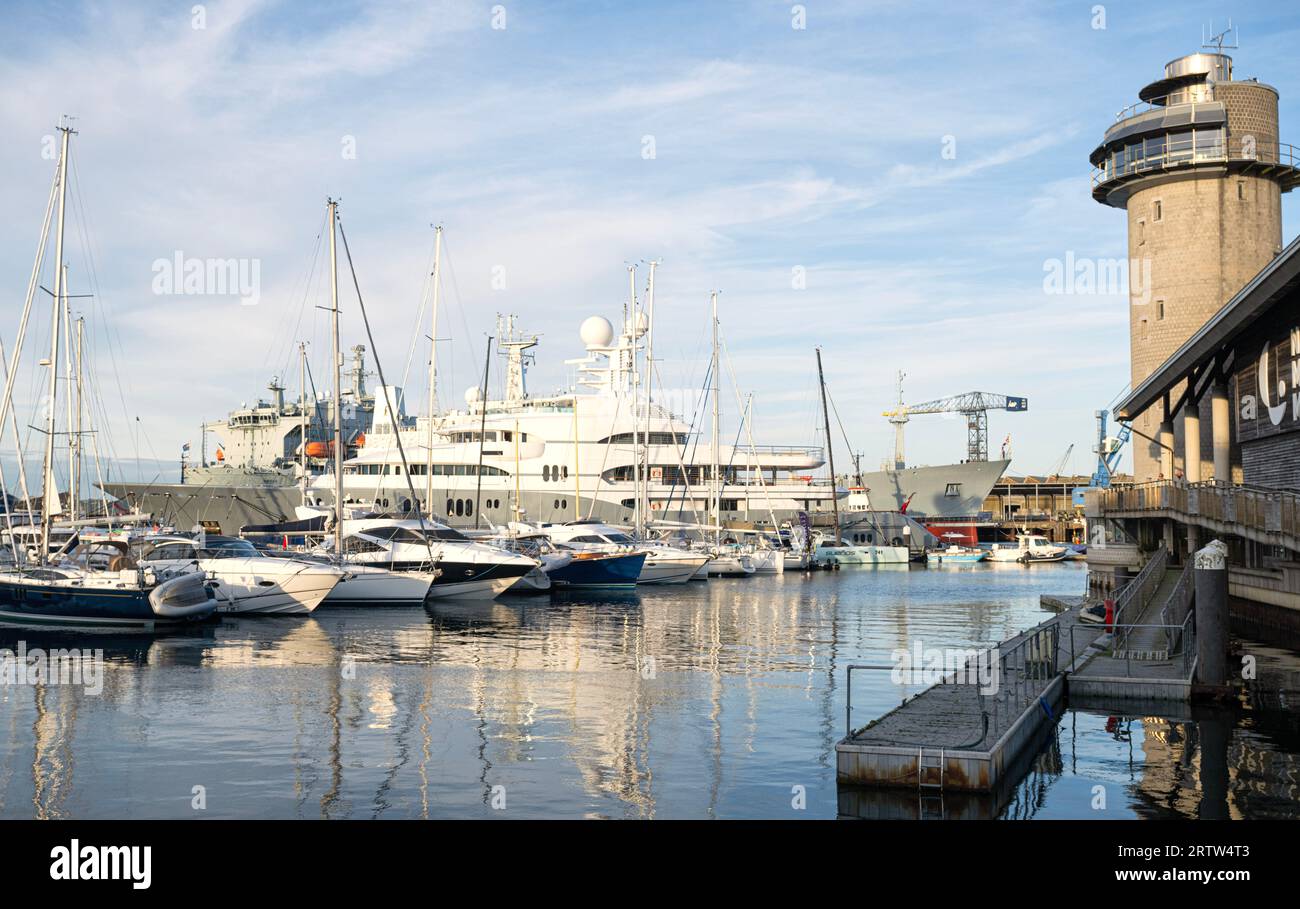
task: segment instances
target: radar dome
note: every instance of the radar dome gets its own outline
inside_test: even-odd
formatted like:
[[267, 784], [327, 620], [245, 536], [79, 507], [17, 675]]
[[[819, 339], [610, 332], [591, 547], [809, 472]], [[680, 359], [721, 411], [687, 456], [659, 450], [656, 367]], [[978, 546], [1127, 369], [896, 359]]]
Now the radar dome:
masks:
[[478, 403], [481, 399], [481, 391], [480, 387], [476, 385], [466, 389], [464, 396], [465, 401], [467, 405], [473, 405]]
[[637, 339], [643, 337], [648, 332], [649, 322], [646, 312], [642, 311], [637, 313], [635, 321], [635, 331]]
[[580, 328], [580, 336], [586, 348], [594, 348], [607, 347], [611, 344], [614, 337], [614, 330], [612, 324], [606, 319], [600, 316], [593, 316], [584, 320]]

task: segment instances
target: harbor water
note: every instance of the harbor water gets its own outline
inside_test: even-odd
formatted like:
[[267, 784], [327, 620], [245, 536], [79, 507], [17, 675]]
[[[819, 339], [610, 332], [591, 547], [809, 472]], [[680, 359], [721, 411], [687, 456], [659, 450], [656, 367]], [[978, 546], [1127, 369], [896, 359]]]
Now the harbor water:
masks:
[[[103, 674], [98, 687], [37, 679], [0, 685], [0, 818], [826, 818], [867, 815], [898, 797], [838, 790], [833, 745], [845, 732], [845, 666], [892, 661], [897, 650], [985, 647], [1045, 619], [1039, 594], [1077, 595], [1085, 587], [1083, 563], [858, 569], [641, 588], [628, 594], [506, 597], [490, 602], [436, 601], [422, 608], [324, 608], [307, 618], [227, 618], [214, 625], [163, 635], [0, 628], [0, 650], [103, 649]], [[1071, 707], [1013, 792], [974, 813], [1006, 817], [1193, 817], [1209, 808], [1229, 816], [1294, 816], [1300, 743], [1295, 723], [1261, 703], [1204, 716], [1124, 715]], [[924, 686], [899, 688], [885, 671], [854, 674], [853, 722], [866, 723]], [[1104, 810], [1095, 807], [1098, 784], [1108, 792]]]

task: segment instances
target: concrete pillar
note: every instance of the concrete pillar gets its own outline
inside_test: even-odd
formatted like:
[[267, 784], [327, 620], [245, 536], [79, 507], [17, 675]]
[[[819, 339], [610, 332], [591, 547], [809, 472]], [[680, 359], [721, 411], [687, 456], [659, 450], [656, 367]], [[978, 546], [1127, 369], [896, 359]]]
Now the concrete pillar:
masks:
[[1197, 680], [1204, 685], [1221, 686], [1227, 684], [1227, 658], [1229, 621], [1228, 595], [1227, 548], [1220, 540], [1213, 540], [1195, 554], [1193, 566], [1195, 599], [1195, 621], [1198, 659]]
[[1190, 483], [1201, 482], [1201, 445], [1199, 408], [1190, 400], [1184, 407], [1183, 416], [1184, 442], [1184, 473], [1186, 481]]
[[1161, 422], [1158, 435], [1160, 446], [1160, 471], [1162, 479], [1169, 480], [1174, 478], [1174, 431], [1172, 419], [1167, 417]]
[[1213, 447], [1214, 480], [1218, 483], [1227, 484], [1231, 482], [1230, 445], [1230, 426], [1231, 414], [1226, 383], [1221, 378], [1213, 384], [1211, 404], [1211, 424]]

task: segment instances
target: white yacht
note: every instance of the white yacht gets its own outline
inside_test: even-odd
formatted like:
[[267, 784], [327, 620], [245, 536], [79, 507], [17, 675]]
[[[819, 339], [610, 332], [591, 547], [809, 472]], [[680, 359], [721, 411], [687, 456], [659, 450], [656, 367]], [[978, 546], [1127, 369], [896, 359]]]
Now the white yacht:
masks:
[[906, 546], [900, 546], [837, 542], [833, 536], [817, 531], [813, 534], [812, 561], [820, 563], [832, 562], [842, 565], [908, 564], [911, 550]]
[[[508, 589], [540, 565], [537, 560], [490, 545], [472, 541], [456, 530], [433, 521], [382, 517], [346, 518], [342, 525], [343, 566], [350, 571], [355, 567], [378, 569], [401, 576], [421, 579], [428, 597], [492, 598]], [[317, 551], [319, 555], [334, 558], [334, 539], [328, 535]]]
[[[377, 390], [374, 422], [363, 447], [344, 464], [344, 500], [400, 516], [421, 509], [456, 527], [499, 526], [511, 520], [553, 524], [589, 519], [618, 524], [634, 524], [640, 497], [642, 523], [671, 522], [702, 524], [712, 507], [712, 450], [691, 427], [690, 416], [673, 414], [667, 394], [645, 399], [644, 324], [634, 328], [631, 318], [617, 337], [610, 321], [594, 315], [580, 326], [587, 356], [567, 362], [577, 370], [577, 386], [548, 395], [531, 395], [526, 386], [526, 367], [539, 338], [514, 331], [512, 320], [499, 327], [500, 346], [507, 360], [505, 397], [484, 401], [479, 387], [468, 390], [463, 409], [416, 417], [405, 414], [402, 389]], [[843, 492], [824, 481], [814, 481], [811, 474], [824, 463], [819, 446], [718, 445], [720, 509], [724, 520], [764, 520], [804, 511], [830, 513], [832, 496]], [[327, 507], [333, 500], [333, 477], [313, 476], [306, 491], [308, 504]], [[403, 473], [403, 450], [410, 476]], [[683, 399], [683, 410], [696, 405]]]
[[313, 612], [344, 577], [344, 572], [330, 565], [270, 557], [259, 551], [249, 542], [234, 538], [208, 536], [195, 538], [181, 535], [149, 535], [136, 544], [140, 564], [152, 568], [162, 578], [200, 571], [206, 576], [220, 613], [302, 615]]
[[1031, 534], [1020, 534], [1015, 542], [995, 544], [989, 549], [988, 560], [994, 562], [1041, 562], [1060, 561], [1064, 559], [1068, 551], [1067, 547], [1053, 543], [1044, 536]]

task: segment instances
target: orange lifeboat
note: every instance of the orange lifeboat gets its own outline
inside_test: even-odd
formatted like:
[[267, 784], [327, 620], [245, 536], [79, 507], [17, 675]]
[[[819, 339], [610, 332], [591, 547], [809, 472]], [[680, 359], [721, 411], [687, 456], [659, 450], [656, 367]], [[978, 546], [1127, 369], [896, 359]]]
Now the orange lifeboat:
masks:
[[366, 437], [364, 432], [358, 434], [354, 443], [356, 448], [361, 448], [365, 446], [366, 442]]
[[313, 441], [306, 444], [305, 453], [307, 457], [316, 458], [326, 458], [331, 456], [333, 448], [332, 442]]

